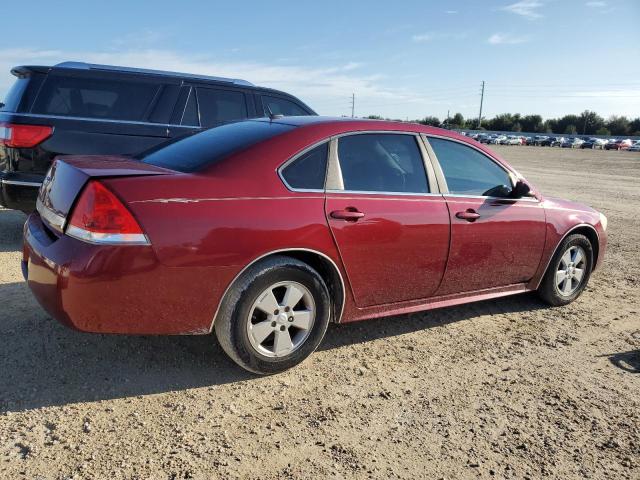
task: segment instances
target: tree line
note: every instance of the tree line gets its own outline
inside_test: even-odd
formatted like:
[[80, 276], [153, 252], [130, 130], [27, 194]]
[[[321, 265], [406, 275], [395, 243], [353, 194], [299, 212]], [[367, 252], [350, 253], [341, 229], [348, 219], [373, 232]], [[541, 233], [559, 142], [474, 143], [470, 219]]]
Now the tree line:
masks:
[[[489, 119], [483, 117], [479, 128], [477, 117], [465, 119], [460, 112], [451, 117], [442, 121], [438, 117], [428, 116], [413, 121], [421, 124], [451, 129], [464, 129], [540, 133], [616, 136], [640, 136], [640, 118], [630, 119], [624, 116], [611, 116], [605, 119], [593, 111], [586, 110], [578, 115], [571, 114], [558, 118], [544, 119], [539, 115], [526, 115], [506, 113], [497, 115]], [[380, 119], [383, 117], [372, 115], [367, 118]]]

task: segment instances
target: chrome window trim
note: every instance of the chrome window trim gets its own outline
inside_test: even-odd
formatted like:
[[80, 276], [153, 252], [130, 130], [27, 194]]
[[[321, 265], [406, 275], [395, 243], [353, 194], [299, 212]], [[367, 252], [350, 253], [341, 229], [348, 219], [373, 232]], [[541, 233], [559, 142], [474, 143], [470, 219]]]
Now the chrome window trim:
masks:
[[[421, 147], [420, 133], [410, 131], [398, 130], [363, 130], [361, 131], [355, 131], [347, 132], [335, 135], [332, 139], [335, 144], [334, 158], [330, 154], [330, 161], [335, 163], [335, 168], [339, 174], [340, 188], [326, 188], [326, 193], [347, 193], [361, 195], [423, 196], [441, 196], [437, 183], [435, 186], [435, 191], [431, 184], [427, 160]], [[338, 154], [338, 143], [340, 138], [348, 136], [359, 135], [364, 134], [389, 134], [413, 136], [416, 142], [416, 145], [422, 158], [422, 162], [427, 183], [428, 192], [403, 192], [371, 191], [345, 190]]]
[[443, 194], [447, 196], [470, 198], [479, 198], [505, 200], [520, 201], [520, 200], [529, 201], [540, 203], [540, 200], [534, 197], [509, 198], [478, 195], [456, 194], [450, 193], [447, 182], [436, 153], [429, 142], [429, 137], [446, 140], [460, 144], [475, 150], [498, 166], [508, 175], [513, 187], [515, 184], [514, 180], [525, 179], [515, 169], [509, 168], [492, 156], [480, 149], [476, 146], [460, 140], [442, 135], [432, 134], [422, 134], [423, 139], [428, 146], [428, 151], [433, 154], [435, 160], [444, 186], [443, 190]]
[[[570, 228], [560, 239], [555, 246], [552, 253], [549, 258], [541, 276], [534, 289], [534, 290], [538, 289], [544, 278], [553, 258], [556, 253], [558, 248], [569, 234], [570, 234], [578, 228], [587, 227], [591, 229], [595, 232], [598, 243], [600, 245], [600, 236], [597, 230], [593, 225], [586, 223], [581, 223]], [[595, 262], [591, 267], [592, 271], [595, 266]]]
[[74, 116], [68, 116], [45, 114], [23, 113], [18, 113], [14, 115], [36, 118], [47, 118], [67, 120], [78, 120], [100, 122], [116, 123], [121, 124], [144, 125], [164, 127], [189, 127], [184, 125], [167, 123], [156, 123], [152, 122], [128, 120], [104, 119], [88, 117]]
[[265, 253], [252, 260], [239, 271], [229, 283], [219, 301], [210, 326], [209, 329], [210, 334], [213, 330], [215, 322], [221, 307], [231, 288], [244, 272], [257, 262], [269, 256], [277, 253], [296, 252], [307, 252], [317, 254], [330, 262], [338, 276], [339, 277], [342, 291], [342, 299], [343, 299], [340, 312], [338, 316], [335, 320], [335, 323], [341, 323], [343, 313], [346, 302], [346, 290], [344, 280], [341, 272], [334, 260], [324, 253], [308, 248], [301, 247], [299, 248], [289, 248], [273, 250]]
[[313, 144], [296, 153], [281, 165], [276, 168], [276, 172], [280, 179], [288, 190], [294, 192], [317, 193], [324, 193], [327, 180], [327, 175], [330, 153], [330, 145], [329, 145], [326, 163], [324, 184], [322, 189], [300, 189], [292, 187], [286, 180], [283, 174], [284, 169], [305, 154], [324, 143], [329, 143], [332, 138], [326, 138]]
[[327, 189], [325, 193], [336, 194], [346, 194], [369, 195], [375, 195], [398, 196], [427, 197], [441, 197], [444, 195], [440, 193], [424, 193], [402, 192], [380, 191], [365, 191], [351, 190], [331, 189]]
[[449, 197], [463, 198], [478, 199], [482, 199], [495, 200], [509, 202], [525, 201], [526, 202], [541, 203], [537, 198], [529, 197], [513, 198], [475, 195], [457, 194], [446, 193], [442, 196]]
[[35, 187], [39, 188], [42, 184], [42, 182], [34, 182], [22, 181], [14, 180], [0, 179], [0, 183], [10, 185], [24, 186]]

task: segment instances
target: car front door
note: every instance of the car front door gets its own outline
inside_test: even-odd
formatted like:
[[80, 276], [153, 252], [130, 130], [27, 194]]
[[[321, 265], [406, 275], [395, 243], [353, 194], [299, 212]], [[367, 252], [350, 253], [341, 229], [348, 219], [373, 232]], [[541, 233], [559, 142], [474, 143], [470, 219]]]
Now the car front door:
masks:
[[480, 150], [461, 142], [437, 137], [427, 137], [429, 150], [435, 158], [435, 165], [448, 207], [451, 221], [451, 247], [445, 275], [437, 294], [442, 295], [472, 291], [527, 282], [535, 274], [542, 255], [545, 239], [545, 214], [543, 205], [535, 197], [511, 198], [505, 195], [512, 189], [515, 174]]
[[365, 307], [426, 298], [434, 294], [443, 278], [449, 245], [449, 216], [445, 201], [438, 192], [433, 169], [427, 160], [425, 147], [419, 135], [400, 133], [361, 133], [345, 135], [331, 141], [325, 205], [327, 220], [344, 264], [357, 307]]

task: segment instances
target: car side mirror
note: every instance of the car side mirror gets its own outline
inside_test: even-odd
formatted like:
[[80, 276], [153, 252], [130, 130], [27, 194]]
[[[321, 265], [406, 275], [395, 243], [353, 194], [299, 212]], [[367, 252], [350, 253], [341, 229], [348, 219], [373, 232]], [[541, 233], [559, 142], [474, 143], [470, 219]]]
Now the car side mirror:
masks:
[[509, 187], [505, 185], [498, 185], [484, 192], [483, 196], [495, 197], [500, 198], [508, 198], [512, 196], [512, 192], [513, 190]]
[[528, 195], [531, 191], [530, 187], [527, 183], [520, 179], [519, 179], [511, 191], [510, 197], [515, 198], [521, 198]]

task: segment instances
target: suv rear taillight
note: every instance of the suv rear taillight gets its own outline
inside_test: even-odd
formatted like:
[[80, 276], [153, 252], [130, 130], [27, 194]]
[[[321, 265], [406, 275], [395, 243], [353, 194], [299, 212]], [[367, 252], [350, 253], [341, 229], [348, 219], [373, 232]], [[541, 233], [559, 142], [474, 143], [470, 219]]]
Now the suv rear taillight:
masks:
[[14, 124], [8, 123], [0, 123], [0, 144], [15, 148], [31, 148], [39, 144], [51, 136], [54, 128], [50, 126]]
[[115, 194], [98, 181], [92, 179], [84, 188], [73, 211], [65, 233], [70, 236], [90, 243], [109, 244], [148, 245], [149, 241], [136, 220], [130, 212]]

